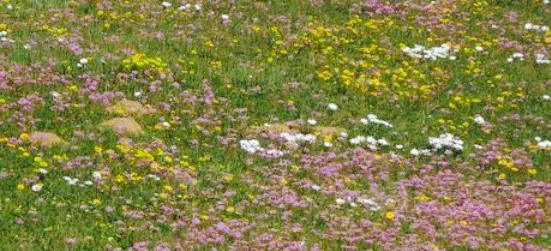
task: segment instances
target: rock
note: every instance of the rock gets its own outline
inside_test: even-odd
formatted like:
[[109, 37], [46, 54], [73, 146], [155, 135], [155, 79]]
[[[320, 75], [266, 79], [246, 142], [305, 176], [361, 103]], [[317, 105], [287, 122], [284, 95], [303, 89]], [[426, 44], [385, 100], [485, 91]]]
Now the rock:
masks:
[[148, 105], [149, 106], [145, 106], [140, 103], [140, 102], [129, 100], [123, 99], [125, 100], [120, 101], [113, 105], [107, 108], [107, 111], [121, 116], [139, 116], [154, 113], [156, 110]]
[[253, 126], [248, 129], [248, 133], [254, 135], [264, 133], [271, 133], [278, 134], [286, 132], [284, 133], [300, 133], [299, 126], [296, 122], [288, 122], [284, 123], [272, 124], [260, 126]]
[[338, 137], [342, 132], [346, 132], [346, 129], [338, 127], [322, 126], [317, 126], [313, 128], [314, 132], [314, 134], [318, 135], [324, 138], [327, 137]]
[[142, 128], [134, 119], [130, 118], [115, 118], [104, 122], [99, 125], [101, 129], [108, 129], [113, 131], [119, 135], [120, 136], [137, 136], [143, 134], [144, 132]]
[[53, 133], [36, 131], [30, 134], [29, 139], [32, 145], [43, 147], [50, 147], [58, 145], [59, 146], [65, 146], [69, 144], [57, 135]]

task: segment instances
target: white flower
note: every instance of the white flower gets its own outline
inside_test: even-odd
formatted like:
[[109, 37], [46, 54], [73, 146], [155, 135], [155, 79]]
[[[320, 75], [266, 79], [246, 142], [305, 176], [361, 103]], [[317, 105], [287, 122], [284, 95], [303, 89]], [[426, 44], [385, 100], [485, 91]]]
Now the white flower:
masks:
[[484, 50], [483, 47], [479, 46], [476, 46], [475, 49], [476, 51], [481, 52]]
[[9, 4], [5, 7], [9, 10], [12, 10], [13, 8], [13, 6]]
[[169, 2], [162, 2], [162, 6], [166, 8], [168, 8], [172, 6], [173, 5]]
[[316, 125], [317, 123], [318, 122], [314, 119], [309, 119], [308, 118], [307, 123], [311, 125]]
[[312, 134], [301, 134], [303, 133], [296, 134], [282, 133], [281, 132], [280, 137], [284, 139], [288, 142], [299, 143], [309, 143], [311, 144], [315, 142], [316, 140], [316, 136]]
[[333, 143], [329, 142], [324, 142], [324, 146], [328, 148], [333, 147]]
[[312, 189], [316, 191], [318, 191], [322, 188], [318, 185], [315, 185], [315, 184], [311, 186]]
[[170, 123], [165, 121], [166, 122], [162, 122], [162, 126], [166, 128], [169, 128], [170, 127]]
[[139, 91], [135, 91], [137, 92], [134, 92], [134, 96], [136, 97], [140, 97], [142, 94], [143, 93]]
[[386, 121], [379, 119], [378, 119], [377, 115], [373, 114], [368, 114], [366, 118], [361, 119], [360, 122], [364, 124], [370, 124], [370, 123], [374, 124], [383, 125], [383, 126], [392, 128], [393, 126], [393, 125]]
[[230, 18], [230, 16], [226, 14], [222, 14], [221, 16], [222, 20], [229, 20]]
[[440, 149], [456, 151], [458, 152], [463, 151], [463, 146], [464, 142], [462, 140], [455, 136], [449, 133], [444, 133], [446, 134], [442, 134], [438, 137], [429, 137], [428, 142], [429, 140], [429, 144], [434, 150], [438, 150]]
[[95, 170], [92, 174], [92, 175], [94, 179], [94, 180], [98, 181], [96, 180], [101, 180], [102, 178], [102, 176], [100, 172], [96, 171]]
[[177, 10], [182, 11], [189, 11], [191, 7], [191, 4], [187, 3], [187, 4], [181, 6], [177, 8]]
[[329, 110], [334, 111], [338, 110], [338, 106], [336, 104], [332, 103], [328, 104], [327, 106]]
[[486, 123], [485, 119], [481, 116], [480, 115], [476, 115], [474, 119], [474, 122], [480, 125], [485, 125]]
[[524, 25], [524, 29], [526, 30], [530, 30], [533, 29], [533, 25], [531, 23], [527, 23]]
[[338, 198], [337, 197], [336, 202], [338, 205], [342, 205], [343, 204], [347, 202], [343, 199], [339, 198]]
[[536, 142], [538, 142], [542, 141], [542, 138], [540, 137], [536, 137], [534, 138]]
[[59, 98], [60, 96], [60, 94], [59, 93], [55, 91], [51, 91], [50, 94], [51, 96], [55, 98]]
[[43, 184], [42, 183], [38, 183], [33, 185], [32, 184], [31, 190], [35, 192], [40, 192], [42, 190], [43, 186]]
[[547, 140], [543, 141], [541, 141], [537, 144], [538, 148], [542, 149], [543, 150], [551, 150], [551, 141]]
[[46, 169], [40, 168], [39, 167], [38, 172], [42, 174], [47, 174], [48, 172]]
[[85, 180], [84, 185], [89, 186], [90, 186], [94, 183], [91, 181], [86, 181]]
[[403, 145], [399, 144], [398, 144], [394, 147], [399, 150], [402, 149], [403, 149]]
[[514, 53], [512, 56], [507, 59], [508, 62], [512, 62], [516, 60], [514, 59], [517, 59], [521, 61], [524, 61], [524, 55], [521, 53]]
[[71, 185], [75, 185], [77, 184], [79, 180], [75, 178], [74, 179], [70, 177], [66, 176], [63, 177], [63, 178], [67, 183], [67, 184]]
[[86, 58], [81, 58], [79, 61], [80, 64], [84, 65], [88, 63], [88, 59]]
[[441, 58], [441, 59], [446, 58], [454, 60], [457, 58], [451, 52], [451, 47], [447, 44], [443, 44], [438, 47], [426, 48], [420, 45], [414, 45], [414, 47], [406, 47], [401, 50], [408, 56], [418, 59], [424, 59], [435, 60]]
[[359, 199], [358, 198], [358, 202], [367, 207], [372, 211], [377, 211], [381, 208], [379, 204], [372, 199], [370, 198], [363, 197]]
[[255, 139], [251, 139], [253, 140], [241, 140], [240, 143], [241, 148], [251, 154], [255, 153], [259, 151], [263, 151], [263, 149], [260, 145], [259, 141]]
[[547, 95], [543, 95], [542, 98], [544, 101], [550, 101], [551, 100], [551, 96]]
[[32, 48], [30, 44], [25, 44], [24, 47], [25, 50], [30, 50]]
[[196, 10], [196, 11], [200, 11], [202, 8], [203, 7], [199, 4], [195, 4], [194, 7]]
[[551, 62], [551, 60], [547, 59], [547, 56], [543, 54], [539, 53], [535, 55], [536, 57], [536, 64], [550, 64]]
[[415, 149], [411, 149], [410, 152], [411, 155], [416, 156], [420, 155], [420, 151], [414, 148]]

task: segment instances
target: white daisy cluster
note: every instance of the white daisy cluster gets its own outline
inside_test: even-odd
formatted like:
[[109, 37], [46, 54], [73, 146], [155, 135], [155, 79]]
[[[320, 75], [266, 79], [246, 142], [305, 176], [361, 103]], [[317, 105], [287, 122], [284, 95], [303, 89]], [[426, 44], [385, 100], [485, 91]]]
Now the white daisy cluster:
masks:
[[8, 34], [7, 31], [0, 31], [0, 41], [4, 42], [8, 41], [8, 42], [12, 43], [16, 42], [13, 40], [8, 38], [7, 35]]
[[546, 150], [551, 150], [551, 141], [547, 140], [543, 140], [545, 141], [539, 141], [537, 145], [539, 149]]
[[[196, 4], [192, 5], [191, 3], [187, 3], [177, 8], [177, 10], [182, 11], [189, 11], [193, 9], [197, 10], [195, 11], [199, 11], [202, 9], [202, 5], [200, 4]], [[164, 1], [166, 2], [162, 2], [162, 6], [167, 9], [172, 7], [172, 3], [168, 2]]]
[[428, 59], [432, 60], [443, 59], [447, 58], [451, 60], [455, 60], [457, 58], [454, 54], [455, 51], [452, 51], [450, 46], [446, 44], [442, 44], [441, 46], [428, 48], [420, 45], [414, 45], [414, 47], [406, 47], [401, 50], [406, 54], [411, 57], [418, 59]]
[[517, 60], [522, 61], [524, 61], [524, 55], [521, 53], [514, 53], [512, 56], [507, 59], [507, 62], [513, 62]]
[[414, 156], [424, 155], [425, 156], [430, 156], [432, 155], [432, 151], [428, 149], [424, 149], [420, 150], [414, 148], [410, 150], [410, 154]]
[[202, 9], [202, 5], [198, 4], [195, 4], [193, 5], [189, 3], [186, 3], [186, 4], [179, 7], [178, 8], [179, 11], [189, 11], [193, 9], [197, 10], [195, 11], [200, 11]]
[[261, 153], [268, 157], [274, 158], [278, 158], [284, 155], [285, 154], [283, 151], [275, 149], [266, 149], [261, 146], [258, 140], [254, 139], [250, 139], [252, 140], [240, 140], [240, 144], [241, 148], [250, 154]]
[[543, 2], [542, 0], [543, 4], [547, 5], [548, 4], [550, 3], [550, 0], [543, 0]]
[[251, 154], [253, 154], [257, 152], [262, 151], [265, 149], [261, 147], [259, 141], [255, 139], [251, 139], [253, 140], [240, 140], [240, 145], [242, 149]]
[[337, 205], [343, 205], [347, 203], [353, 208], [358, 207], [359, 203], [360, 204], [367, 207], [372, 211], [377, 211], [381, 209], [380, 205], [373, 200], [373, 199], [365, 197], [363, 197], [356, 199], [356, 200], [350, 197], [345, 198], [347, 199], [337, 198], [336, 201]]
[[430, 145], [432, 149], [437, 150], [443, 149], [444, 150], [448, 150], [452, 151], [459, 152], [463, 151], [463, 148], [464, 142], [460, 139], [452, 134], [448, 133], [444, 133], [446, 134], [442, 134], [438, 137], [429, 137], [429, 145]]
[[393, 125], [386, 121], [378, 119], [377, 115], [372, 114], [368, 114], [366, 118], [361, 119], [360, 122], [367, 125], [368, 124], [377, 124], [382, 125], [386, 127], [393, 127]]
[[365, 206], [369, 208], [369, 210], [374, 211], [379, 211], [381, 208], [381, 206], [374, 200], [370, 198], [366, 197], [362, 197], [358, 199], [358, 202]]
[[546, 55], [539, 53], [535, 55], [536, 57], [536, 64], [550, 64], [551, 62], [551, 60], [548, 59]]
[[79, 61], [79, 63], [77, 63], [77, 67], [79, 67], [79, 68], [83, 67], [89, 63], [88, 59], [86, 58], [81, 58]]
[[526, 23], [524, 26], [525, 31], [526, 30], [530, 30], [542, 32], [545, 32], [549, 30], [549, 27], [544, 25], [535, 25], [530, 23]]
[[68, 183], [66, 184], [73, 185], [78, 185], [82, 187], [86, 186], [90, 186], [94, 184], [93, 183], [92, 181], [84, 181], [84, 182], [79, 184], [79, 179], [75, 178], [72, 178], [68, 176], [64, 176], [63, 179]]
[[288, 142], [292, 142], [297, 144], [304, 143], [308, 143], [312, 144], [316, 142], [316, 136], [312, 134], [304, 134], [300, 133], [296, 134], [284, 133], [282, 133], [281, 132], [280, 137], [284, 139]]
[[367, 144], [369, 149], [372, 150], [377, 150], [377, 146], [388, 146], [389, 144], [387, 140], [383, 138], [379, 139], [375, 139], [374, 137], [370, 136], [358, 136], [353, 138], [352, 137], [349, 141], [351, 144], [356, 145], [363, 144]]
[[542, 98], [544, 101], [550, 101], [551, 100], [551, 96], [547, 95], [543, 95]]
[[474, 122], [477, 124], [482, 125], [486, 125], [486, 122], [484, 118], [480, 115], [476, 115], [474, 118]]

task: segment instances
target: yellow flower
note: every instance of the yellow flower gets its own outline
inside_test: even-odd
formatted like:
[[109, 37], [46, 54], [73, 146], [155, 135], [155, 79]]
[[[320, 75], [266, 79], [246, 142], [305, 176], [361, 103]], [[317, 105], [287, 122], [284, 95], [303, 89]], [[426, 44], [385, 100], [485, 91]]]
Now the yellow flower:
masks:
[[385, 218], [389, 220], [391, 220], [395, 218], [395, 214], [393, 212], [389, 211], [385, 213]]
[[19, 137], [20, 139], [24, 140], [28, 140], [29, 139], [29, 135], [26, 133], [21, 133]]
[[25, 186], [24, 184], [20, 183], [18, 185], [17, 183], [17, 187], [16, 185], [17, 190], [21, 191], [24, 190]]
[[165, 185], [163, 188], [163, 190], [168, 193], [174, 192], [173, 191], [173, 187], [169, 185]]

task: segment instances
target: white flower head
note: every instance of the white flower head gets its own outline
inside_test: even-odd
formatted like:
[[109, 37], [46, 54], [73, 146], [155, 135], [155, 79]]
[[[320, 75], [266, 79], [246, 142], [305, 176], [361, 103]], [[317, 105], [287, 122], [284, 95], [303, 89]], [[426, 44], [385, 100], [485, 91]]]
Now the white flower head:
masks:
[[327, 106], [329, 110], [334, 111], [338, 110], [339, 107], [335, 104], [333, 103], [329, 103]]
[[43, 186], [43, 184], [42, 183], [39, 183], [35, 184], [31, 186], [31, 190], [35, 192], [40, 192], [42, 190]]

